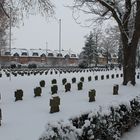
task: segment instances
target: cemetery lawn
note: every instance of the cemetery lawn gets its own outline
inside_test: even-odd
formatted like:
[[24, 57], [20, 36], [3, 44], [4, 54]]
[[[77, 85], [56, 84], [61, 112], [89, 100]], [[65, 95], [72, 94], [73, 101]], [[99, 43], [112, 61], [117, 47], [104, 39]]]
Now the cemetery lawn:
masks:
[[[106, 113], [107, 113], [109, 107], [112, 105], [116, 106], [122, 103], [127, 104], [131, 100], [137, 96], [140, 96], [140, 79], [137, 79], [137, 83], [135, 87], [129, 84], [126, 86], [122, 86], [122, 79], [120, 75], [123, 72], [118, 70], [117, 71], [113, 70], [113, 71], [94, 72], [70, 73], [55, 74], [49, 75], [51, 74], [45, 75], [46, 74], [41, 75], [37, 74], [38, 75], [22, 76], [18, 75], [17, 77], [12, 76], [10, 81], [9, 77], [6, 77], [4, 73], [0, 79], [0, 95], [1, 93], [0, 107], [2, 110], [2, 124], [0, 127], [0, 140], [37, 140], [45, 130], [45, 125], [49, 122], [53, 122], [57, 121], [62, 120], [66, 122], [71, 118], [78, 116], [81, 114], [92, 111], [95, 112], [101, 110]], [[49, 104], [51, 96], [51, 80], [56, 78], [58, 87], [58, 94], [60, 98], [60, 112], [56, 113], [50, 114], [50, 108]], [[46, 85], [42, 89], [42, 93], [41, 97], [34, 97], [34, 88], [38, 86], [41, 80], [45, 80]], [[76, 79], [76, 84], [71, 84], [71, 91], [66, 93], [63, 85], [62, 84], [62, 79], [66, 78], [68, 82], [72, 83], [71, 80], [74, 76]], [[96, 90], [96, 101], [88, 103], [88, 92], [91, 88]], [[15, 102], [14, 93], [18, 89], [23, 89], [23, 100]], [[83, 84], [83, 90], [79, 91], [77, 89], [77, 84], [82, 76], [86, 79]], [[118, 83], [119, 87], [119, 95], [113, 95], [113, 85]], [[111, 79], [111, 74], [120, 74], [118, 78]], [[97, 74], [99, 78], [96, 82], [94, 78]], [[129, 138], [124, 136], [123, 140], [131, 140]], [[91, 76], [92, 80], [88, 83], [88, 77]], [[106, 79], [106, 74], [110, 75], [109, 79]], [[101, 80], [101, 75], [105, 76], [104, 80]], [[133, 138], [132, 136], [133, 140], [139, 140]], [[135, 137], [139, 135], [135, 135]]]

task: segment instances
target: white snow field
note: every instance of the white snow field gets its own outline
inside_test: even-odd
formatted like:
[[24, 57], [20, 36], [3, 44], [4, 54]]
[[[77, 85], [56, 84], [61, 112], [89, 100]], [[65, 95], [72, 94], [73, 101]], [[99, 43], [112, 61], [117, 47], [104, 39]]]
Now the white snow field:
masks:
[[[0, 140], [37, 140], [45, 130], [45, 126], [48, 122], [52, 122], [61, 120], [66, 121], [70, 118], [76, 116], [80, 115], [82, 113], [91, 111], [95, 112], [99, 110], [100, 107], [102, 107], [102, 110], [106, 112], [110, 105], [117, 105], [121, 103], [126, 103], [130, 100], [137, 96], [140, 96], [140, 79], [137, 79], [137, 83], [136, 86], [131, 86], [129, 83], [127, 86], [123, 86], [121, 77], [113, 79], [109, 78], [110, 79], [101, 80], [101, 75], [105, 75], [109, 74], [111, 78], [111, 74], [121, 74], [122, 72], [118, 70], [113, 70], [111, 71], [95, 72], [69, 73], [55, 74], [49, 75], [51, 74], [45, 75], [46, 74], [41, 75], [37, 74], [38, 75], [22, 76], [18, 75], [17, 77], [12, 76], [11, 80], [5, 76], [4, 71], [2, 76], [0, 79], [0, 95], [1, 93], [0, 107], [2, 110], [2, 124], [0, 127]], [[51, 79], [57, 79], [58, 90], [58, 94], [60, 98], [60, 112], [51, 114], [49, 113], [50, 111], [49, 101], [51, 97]], [[64, 85], [63, 87], [62, 83], [62, 79], [65, 78], [71, 83], [71, 79], [76, 76], [76, 83], [79, 81], [81, 76], [85, 77], [84, 86], [82, 91], [77, 91], [77, 84], [72, 84], [72, 88], [70, 92], [65, 93]], [[40, 80], [45, 80], [46, 86], [42, 90], [42, 96], [34, 98], [34, 88], [39, 85]], [[17, 89], [22, 89], [24, 93], [22, 101], [15, 102], [14, 93]], [[96, 91], [96, 101], [89, 103], [88, 100], [88, 91], [94, 88]], [[112, 89], [114, 84], [119, 84], [119, 95], [112, 95], [113, 90]], [[93, 77], [97, 75], [99, 76], [99, 80], [95, 81]], [[88, 83], [88, 76], [92, 76], [92, 81]], [[126, 136], [123, 140], [128, 140]]]

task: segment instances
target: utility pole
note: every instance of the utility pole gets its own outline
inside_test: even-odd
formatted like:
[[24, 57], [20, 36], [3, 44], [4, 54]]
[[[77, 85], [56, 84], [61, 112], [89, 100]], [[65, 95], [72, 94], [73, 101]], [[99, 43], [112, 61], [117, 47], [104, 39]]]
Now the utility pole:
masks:
[[46, 56], [47, 56], [48, 44], [47, 40], [46, 43]]
[[61, 19], [59, 19], [59, 55], [61, 52]]
[[10, 77], [9, 77], [11, 81], [11, 34], [12, 30], [11, 32], [12, 27], [11, 29], [12, 24], [11, 26], [12, 22], [12, 18], [11, 20], [12, 16], [12, 8], [10, 6], [10, 12], [9, 19], [10, 17], [9, 21], [9, 25], [10, 23], [9, 28], [9, 48], [10, 54], [9, 58], [10, 70]]

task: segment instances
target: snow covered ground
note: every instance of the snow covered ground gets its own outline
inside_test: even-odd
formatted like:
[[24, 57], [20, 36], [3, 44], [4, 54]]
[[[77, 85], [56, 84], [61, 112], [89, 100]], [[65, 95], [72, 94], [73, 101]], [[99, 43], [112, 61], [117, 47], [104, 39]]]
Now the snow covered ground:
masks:
[[[137, 96], [140, 96], [140, 81], [138, 78], [137, 83], [134, 87], [130, 85], [126, 86], [122, 86], [122, 78], [120, 78], [101, 80], [101, 75], [105, 75], [109, 74], [111, 78], [111, 74], [118, 74], [123, 73], [118, 70], [116, 71], [92, 72], [72, 73], [60, 74], [44, 75], [19, 76], [16, 77], [12, 76], [10, 81], [5, 75], [0, 79], [0, 90], [1, 96], [0, 107], [2, 110], [2, 125], [0, 128], [0, 140], [37, 140], [45, 129], [45, 124], [49, 122], [61, 120], [67, 121], [70, 118], [81, 114], [82, 113], [92, 111], [97, 112], [102, 106], [102, 111], [106, 111], [110, 105], [117, 105], [120, 103], [126, 103], [130, 100]], [[58, 87], [58, 94], [61, 100], [60, 107], [60, 112], [52, 114], [49, 113], [50, 109], [49, 105], [49, 101], [51, 97], [51, 79], [57, 79]], [[65, 93], [64, 87], [62, 84], [62, 79], [66, 77], [71, 84], [71, 78], [76, 77], [77, 83], [83, 75], [85, 78], [84, 86], [82, 91], [77, 91], [77, 84], [72, 84], [72, 88], [70, 92]], [[43, 89], [41, 97], [34, 98], [34, 87], [39, 86], [39, 82], [44, 79], [47, 85]], [[24, 92], [23, 101], [19, 101], [15, 102], [14, 99], [14, 91], [18, 89], [23, 89]], [[96, 102], [88, 103], [88, 91], [93, 88], [96, 89]], [[112, 96], [112, 88], [114, 84], [119, 84], [119, 96]], [[95, 82], [94, 78], [95, 74], [99, 76], [99, 80]], [[88, 83], [87, 77], [92, 76], [92, 81]], [[125, 138], [122, 140], [128, 140], [127, 137]]]

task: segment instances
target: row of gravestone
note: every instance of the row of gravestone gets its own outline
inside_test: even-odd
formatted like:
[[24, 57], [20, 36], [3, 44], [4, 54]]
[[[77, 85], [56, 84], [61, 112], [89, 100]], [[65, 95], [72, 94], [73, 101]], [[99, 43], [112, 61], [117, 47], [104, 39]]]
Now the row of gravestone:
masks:
[[[70, 73], [73, 72], [71, 73], [77, 72], [75, 73], [87, 72], [102, 71], [109, 71], [109, 69], [100, 68], [96, 69], [98, 68], [94, 69], [96, 68], [84, 69], [77, 68], [65, 69], [67, 68], [63, 69], [65, 68], [61, 69], [56, 68], [54, 69], [45, 69], [39, 68], [41, 69], [37, 68], [39, 69], [28, 69], [22, 70], [24, 69], [20, 70], [22, 69], [5, 69], [3, 70], [8, 78], [10, 75], [10, 73], [15, 76], [17, 76], [17, 74], [22, 75], [20, 76], [28, 75], [28, 76], [32, 74], [36, 75], [37, 74], [43, 75], [41, 74], [45, 73], [45, 75], [47, 75], [49, 71], [50, 74], [56, 73], [54, 74]], [[0, 73], [0, 77], [2, 77], [2, 73]]]
[[[60, 111], [59, 104], [60, 106], [60, 98], [57, 94], [53, 94], [51, 99], [50, 100], [50, 105], [49, 103], [50, 107], [50, 113], [55, 113]], [[94, 102], [95, 101], [96, 91], [95, 89], [91, 89], [90, 91], [89, 89], [88, 96], [89, 98], [89, 102]], [[15, 97], [16, 97], [15, 101], [20, 100], [22, 100], [23, 95], [23, 91], [22, 90], [19, 90], [15, 91]], [[113, 88], [113, 95], [118, 95], [119, 85], [114, 85]], [[2, 116], [2, 112], [0, 107], [0, 125], [1, 127]], [[37, 96], [41, 96], [41, 94], [38, 95], [37, 93]], [[1, 94], [0, 96], [0, 101], [1, 99]]]

